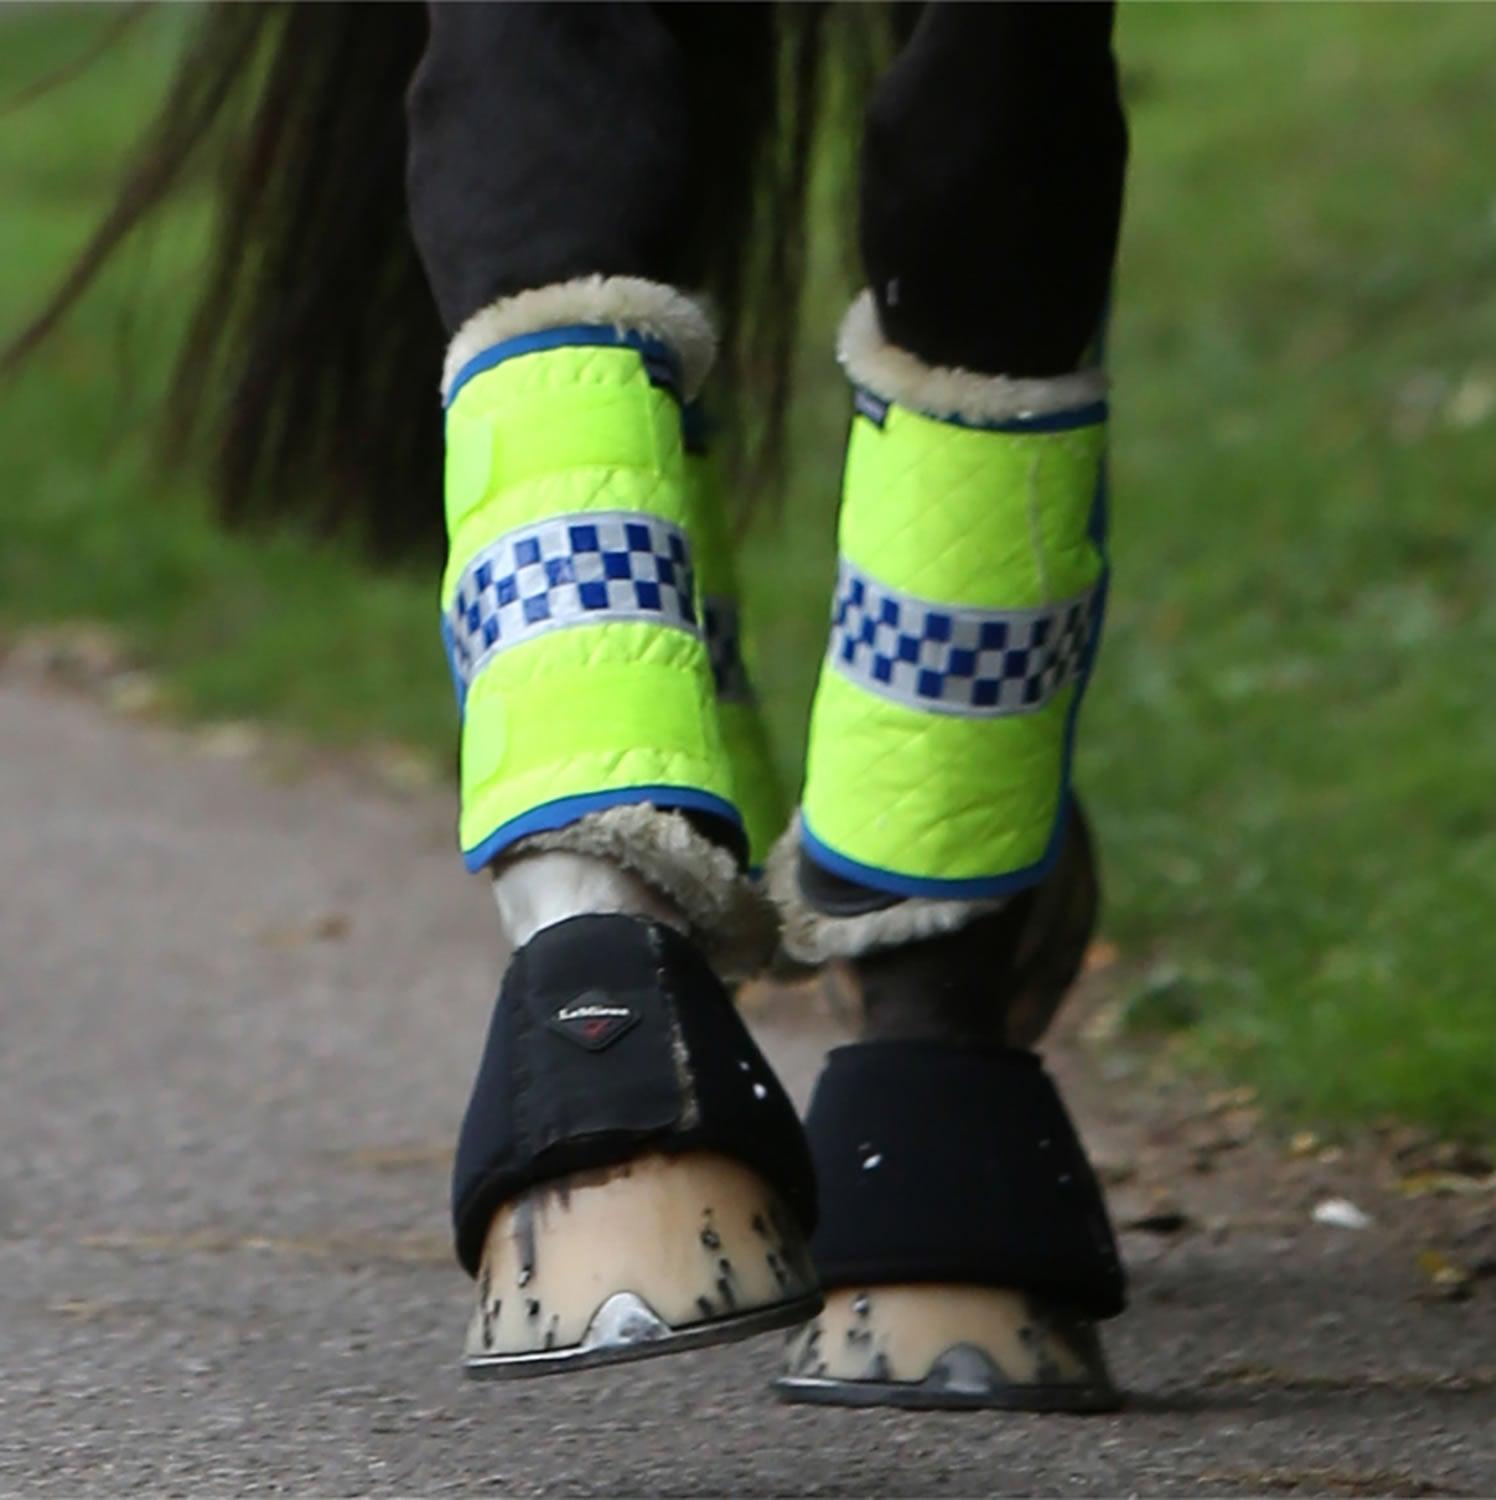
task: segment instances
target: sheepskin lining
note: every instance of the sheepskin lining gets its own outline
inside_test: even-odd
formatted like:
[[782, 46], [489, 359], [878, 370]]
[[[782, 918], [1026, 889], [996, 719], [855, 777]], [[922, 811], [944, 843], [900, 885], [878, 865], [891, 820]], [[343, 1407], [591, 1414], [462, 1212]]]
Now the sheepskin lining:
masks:
[[522, 292], [482, 308], [463, 323], [448, 345], [442, 380], [442, 394], [445, 401], [461, 368], [485, 350], [510, 338], [575, 324], [609, 325], [620, 331], [656, 337], [669, 346], [680, 361], [685, 400], [696, 397], [715, 358], [716, 335], [704, 307], [677, 289], [638, 277], [593, 275]]
[[977, 424], [1051, 415], [1082, 408], [1104, 398], [1108, 379], [1099, 367], [1044, 379], [981, 374], [959, 368], [931, 366], [888, 341], [882, 331], [871, 291], [864, 290], [853, 302], [843, 320], [838, 338], [837, 359], [851, 381], [880, 397], [931, 417], [958, 419]]
[[789, 828], [771, 850], [765, 870], [768, 893], [780, 916], [780, 946], [786, 955], [800, 964], [820, 965], [834, 959], [852, 959], [880, 950], [950, 933], [1003, 907], [1005, 897], [976, 900], [940, 900], [910, 897], [882, 910], [854, 916], [831, 916], [816, 910], [806, 902], [799, 886], [800, 818], [797, 812]]
[[589, 856], [637, 877], [680, 917], [724, 979], [740, 979], [760, 971], [772, 956], [775, 938], [773, 909], [741, 870], [734, 856], [699, 832], [680, 812], [637, 802], [592, 812], [561, 829], [535, 834], [518, 842], [496, 870], [496, 884], [504, 880], [510, 862], [538, 852], [561, 852]]

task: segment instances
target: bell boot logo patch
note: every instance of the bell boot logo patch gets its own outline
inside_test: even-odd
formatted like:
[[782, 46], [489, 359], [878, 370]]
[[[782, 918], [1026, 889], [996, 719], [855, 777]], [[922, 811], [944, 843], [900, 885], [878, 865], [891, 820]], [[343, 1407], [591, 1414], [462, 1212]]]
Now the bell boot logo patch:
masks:
[[639, 1012], [624, 1004], [620, 1004], [598, 991], [588, 991], [561, 1006], [546, 1022], [551, 1029], [589, 1051], [601, 1051], [616, 1041], [640, 1020]]

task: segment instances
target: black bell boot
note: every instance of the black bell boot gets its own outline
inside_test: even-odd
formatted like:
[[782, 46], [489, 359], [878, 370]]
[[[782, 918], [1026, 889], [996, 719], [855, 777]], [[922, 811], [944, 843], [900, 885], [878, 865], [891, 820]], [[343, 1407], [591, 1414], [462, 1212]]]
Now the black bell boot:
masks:
[[[1124, 1279], [1102, 1195], [1062, 1100], [1033, 1047], [1077, 974], [1096, 919], [1097, 887], [1090, 835], [1077, 808], [1061, 856], [1045, 883], [997, 907], [965, 911], [964, 926], [926, 936], [879, 948], [872, 896], [854, 913], [855, 891], [833, 891], [815, 871], [801, 872], [800, 901], [819, 916], [791, 913], [787, 931], [816, 932], [823, 948], [837, 942], [838, 921], [855, 920], [862, 952], [847, 963], [863, 1003], [863, 1040], [832, 1052], [816, 1088], [806, 1123], [820, 1191], [820, 1221], [811, 1249], [827, 1302], [821, 1316], [791, 1338], [786, 1371], [776, 1387], [784, 1399], [842, 1405], [1083, 1411], [1114, 1410], [1120, 1399], [1107, 1370], [1095, 1324], [1124, 1308]], [[885, 904], [891, 932], [903, 934], [920, 916]]]
[[477, 1280], [478, 1300], [466, 1342], [465, 1370], [479, 1378], [536, 1375], [729, 1341], [803, 1322], [822, 1306], [806, 1243], [815, 1221], [815, 1183], [806, 1143], [791, 1103], [740, 1020], [722, 984], [691, 941], [663, 923], [626, 915], [576, 916], [546, 927], [517, 950], [506, 973], [459, 1142], [452, 1186], [457, 1258]]

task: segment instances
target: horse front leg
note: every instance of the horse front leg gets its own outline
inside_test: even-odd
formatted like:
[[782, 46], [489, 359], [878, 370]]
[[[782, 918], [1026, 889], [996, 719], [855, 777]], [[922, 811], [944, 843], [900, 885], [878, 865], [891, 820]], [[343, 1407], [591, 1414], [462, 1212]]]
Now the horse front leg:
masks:
[[431, 42], [410, 94], [410, 200], [416, 237], [451, 338], [444, 376], [448, 561], [442, 584], [442, 627], [462, 710], [460, 843], [468, 868], [490, 876], [511, 953], [459, 1139], [451, 1199], [457, 1252], [479, 1291], [463, 1359], [469, 1374], [492, 1378], [544, 1374], [724, 1341], [804, 1321], [821, 1304], [806, 1246], [816, 1195], [806, 1143], [792, 1106], [734, 1010], [726, 982], [761, 962], [773, 944], [772, 916], [750, 879], [741, 779], [722, 728], [721, 642], [709, 641], [702, 572], [711, 544], [685, 422], [714, 358], [715, 329], [699, 301], [684, 291], [700, 185], [694, 152], [691, 60], [654, 6], [433, 6]]
[[1100, 1190], [1060, 1095], [1033, 1050], [1078, 966], [1095, 919], [1097, 885], [1090, 839], [1068, 781], [1078, 710], [1099, 639], [1108, 574], [1105, 535], [1106, 382], [1095, 347], [1115, 254], [1125, 142], [1106, 6], [930, 5], [872, 99], [863, 154], [861, 241], [869, 287], [844, 320], [838, 354], [855, 390], [838, 534], [840, 558], [830, 639], [813, 709], [801, 814], [769, 870], [789, 956], [806, 963], [845, 960], [864, 1006], [863, 1038], [829, 1057], [806, 1119], [822, 1202], [813, 1252], [828, 1302], [824, 1314], [794, 1340], [779, 1390], [787, 1399], [835, 1404], [1093, 1410], [1117, 1405], [1094, 1325], [1124, 1307], [1124, 1278]]

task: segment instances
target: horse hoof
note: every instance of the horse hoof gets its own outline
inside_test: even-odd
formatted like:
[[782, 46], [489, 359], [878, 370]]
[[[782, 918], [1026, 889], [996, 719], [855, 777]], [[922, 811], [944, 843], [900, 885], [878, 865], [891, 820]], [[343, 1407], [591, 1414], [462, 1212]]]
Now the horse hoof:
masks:
[[581, 1172], [531, 1188], [499, 1210], [488, 1231], [463, 1361], [466, 1374], [475, 1378], [532, 1377], [730, 1342], [805, 1322], [822, 1307], [807, 1247], [792, 1215], [755, 1172], [724, 1156], [696, 1151], [675, 1157], [654, 1153], [616, 1167]]
[[1114, 1411], [1122, 1401], [1108, 1374], [1095, 1325], [1019, 1292], [967, 1285], [928, 1284], [843, 1288], [827, 1293], [824, 1310], [814, 1322], [790, 1336], [786, 1372], [775, 1384], [785, 1401], [855, 1406], [890, 1406], [920, 1409], [997, 1409], [1055, 1412]]

